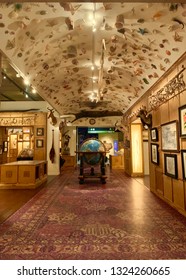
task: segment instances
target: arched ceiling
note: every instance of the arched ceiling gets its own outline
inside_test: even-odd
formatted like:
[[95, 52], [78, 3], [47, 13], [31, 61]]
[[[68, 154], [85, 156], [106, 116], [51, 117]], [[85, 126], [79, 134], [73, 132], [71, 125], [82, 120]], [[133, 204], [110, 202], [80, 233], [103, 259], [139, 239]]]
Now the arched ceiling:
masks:
[[[177, 60], [185, 52], [186, 40], [186, 4], [154, 3], [92, 3], [80, 2], [70, 3], [56, 2], [44, 3], [38, 3], [0, 4], [0, 26], [1, 50], [11, 61], [24, 77], [28, 79], [31, 86], [62, 115], [75, 114], [89, 115], [94, 112], [101, 116], [102, 114], [121, 115], [145, 93]], [[94, 70], [90, 69], [94, 65]]]

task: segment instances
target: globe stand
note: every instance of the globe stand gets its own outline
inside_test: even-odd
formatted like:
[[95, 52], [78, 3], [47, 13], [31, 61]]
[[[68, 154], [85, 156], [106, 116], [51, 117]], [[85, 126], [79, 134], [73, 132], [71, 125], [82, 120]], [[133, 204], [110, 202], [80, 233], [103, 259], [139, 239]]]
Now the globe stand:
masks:
[[91, 169], [90, 175], [93, 176], [95, 175], [94, 170], [94, 168], [92, 166]]
[[[105, 162], [106, 152], [99, 151], [95, 152], [86, 152], [78, 151], [80, 152], [75, 152], [79, 154], [80, 160], [80, 170], [78, 178], [79, 178], [79, 183], [82, 184], [84, 183], [85, 178], [100, 178], [101, 183], [104, 184], [106, 183], [106, 179], [107, 177], [105, 174]], [[100, 173], [96, 173], [94, 168], [95, 167], [91, 166], [90, 173], [86, 173], [84, 169], [84, 163], [86, 163], [85, 158], [85, 156], [89, 156], [91, 155], [100, 155], [100, 162], [99, 160], [100, 168]]]

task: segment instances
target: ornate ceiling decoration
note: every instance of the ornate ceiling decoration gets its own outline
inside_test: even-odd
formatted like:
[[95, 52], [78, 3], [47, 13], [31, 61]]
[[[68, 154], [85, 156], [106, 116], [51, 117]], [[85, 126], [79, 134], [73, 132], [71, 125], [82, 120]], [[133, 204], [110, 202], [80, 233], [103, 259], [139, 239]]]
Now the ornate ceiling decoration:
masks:
[[[12, 62], [20, 72], [39, 93], [47, 101], [61, 114], [77, 114], [88, 111], [119, 112], [121, 115], [141, 97], [175, 62], [185, 52], [186, 40], [186, 4], [152, 3], [71, 3], [35, 3], [12, 4], [0, 3], [0, 22], [1, 50]], [[94, 102], [94, 106], [90, 106], [90, 102]]]

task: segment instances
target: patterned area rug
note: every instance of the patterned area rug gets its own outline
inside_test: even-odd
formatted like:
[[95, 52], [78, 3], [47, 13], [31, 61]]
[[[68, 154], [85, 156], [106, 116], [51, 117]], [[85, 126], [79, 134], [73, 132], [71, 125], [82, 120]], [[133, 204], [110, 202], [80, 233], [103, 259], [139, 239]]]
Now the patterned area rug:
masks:
[[43, 189], [19, 210], [2, 224], [0, 226], [0, 259], [43, 259], [47, 260], [52, 259], [58, 260], [63, 259], [81, 259], [103, 260], [136, 259], [186, 259], [186, 218], [181, 215], [156, 197], [144, 186], [135, 180], [124, 175], [122, 171], [113, 171], [109, 173], [109, 177], [106, 184], [102, 185], [98, 180], [86, 181], [83, 185], [79, 185], [77, 171], [67, 171], [67, 173], [56, 177], [47, 187]]

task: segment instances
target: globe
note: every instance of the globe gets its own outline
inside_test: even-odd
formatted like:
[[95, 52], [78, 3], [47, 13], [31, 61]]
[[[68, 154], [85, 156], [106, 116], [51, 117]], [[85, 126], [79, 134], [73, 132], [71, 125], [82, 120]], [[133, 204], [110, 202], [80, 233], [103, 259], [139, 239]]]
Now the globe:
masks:
[[[82, 144], [80, 148], [80, 151], [83, 152], [106, 152], [105, 146], [104, 145], [100, 140], [93, 138], [87, 138]], [[88, 153], [83, 155], [83, 159], [87, 164], [91, 165], [95, 165], [99, 163], [102, 157], [103, 156], [99, 153], [95, 153], [91, 154]]]

